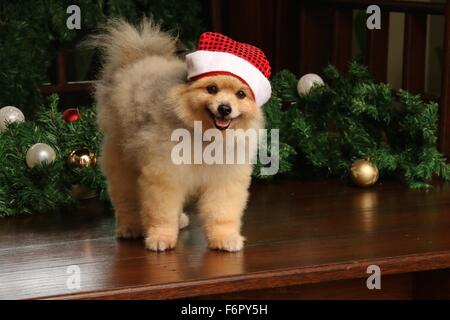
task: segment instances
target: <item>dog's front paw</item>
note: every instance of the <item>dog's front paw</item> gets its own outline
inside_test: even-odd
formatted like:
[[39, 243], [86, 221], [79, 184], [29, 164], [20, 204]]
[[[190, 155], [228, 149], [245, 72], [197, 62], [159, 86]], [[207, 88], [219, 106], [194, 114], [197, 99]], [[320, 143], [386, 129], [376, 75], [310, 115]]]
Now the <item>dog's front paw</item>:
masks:
[[145, 240], [145, 244], [147, 249], [153, 251], [163, 251], [175, 248], [177, 240], [177, 233], [171, 232], [164, 232], [157, 229], [153, 229], [149, 231], [148, 235]]
[[212, 249], [225, 250], [223, 251], [235, 252], [240, 251], [243, 247], [243, 243], [244, 245], [245, 238], [239, 234], [230, 234], [232, 235], [217, 236], [213, 237], [208, 240], [209, 244], [209, 247]]
[[140, 237], [144, 234], [143, 233], [141, 226], [125, 225], [118, 225], [120, 226], [116, 226], [116, 234], [117, 238], [124, 239], [135, 239]]

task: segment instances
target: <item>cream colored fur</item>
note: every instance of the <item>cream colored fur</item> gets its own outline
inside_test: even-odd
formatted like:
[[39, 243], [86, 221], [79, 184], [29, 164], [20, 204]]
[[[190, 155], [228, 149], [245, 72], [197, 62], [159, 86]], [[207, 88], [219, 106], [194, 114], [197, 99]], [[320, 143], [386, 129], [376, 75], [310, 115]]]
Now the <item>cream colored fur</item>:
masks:
[[[174, 54], [176, 40], [147, 20], [137, 29], [124, 22], [117, 21], [110, 24], [102, 35], [95, 37], [94, 42], [104, 50], [104, 67], [96, 89], [98, 112], [98, 124], [104, 135], [104, 140], [100, 163], [108, 182], [108, 189], [115, 211], [118, 237], [132, 238], [144, 235], [146, 247], [151, 250], [161, 251], [175, 247], [179, 230], [189, 224], [188, 218], [182, 211], [189, 194], [198, 197], [198, 210], [204, 224], [207, 240], [211, 248], [237, 252], [242, 248], [244, 239], [240, 234], [242, 216], [247, 200], [252, 168], [250, 164], [238, 165], [174, 165], [170, 157], [172, 148], [176, 143], [169, 140], [174, 129], [181, 128], [192, 129], [194, 119], [203, 121], [204, 129], [211, 127], [213, 123], [206, 109], [215, 107], [220, 99], [230, 101], [238, 116], [230, 126], [236, 128], [260, 128], [263, 124], [263, 115], [250, 96], [243, 100], [237, 99], [234, 92], [238, 88], [249, 89], [234, 77], [220, 76], [200, 79], [192, 83], [186, 83], [186, 63]], [[223, 89], [218, 95], [212, 96], [207, 92], [205, 86], [212, 81]]]

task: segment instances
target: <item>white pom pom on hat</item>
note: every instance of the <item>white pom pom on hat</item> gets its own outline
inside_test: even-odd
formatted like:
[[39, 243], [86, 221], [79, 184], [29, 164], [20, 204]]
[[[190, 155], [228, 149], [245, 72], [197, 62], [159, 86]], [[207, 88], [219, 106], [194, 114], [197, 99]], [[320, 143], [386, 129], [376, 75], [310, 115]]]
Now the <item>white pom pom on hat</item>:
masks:
[[220, 74], [228, 74], [236, 77], [248, 85], [252, 92], [258, 107], [263, 105], [271, 98], [271, 85], [269, 79], [271, 72], [271, 68], [268, 60], [264, 53], [258, 48], [248, 44], [235, 41], [219, 33], [207, 32], [201, 35], [198, 45], [198, 50], [186, 56], [188, 80], [195, 80], [202, 77]]

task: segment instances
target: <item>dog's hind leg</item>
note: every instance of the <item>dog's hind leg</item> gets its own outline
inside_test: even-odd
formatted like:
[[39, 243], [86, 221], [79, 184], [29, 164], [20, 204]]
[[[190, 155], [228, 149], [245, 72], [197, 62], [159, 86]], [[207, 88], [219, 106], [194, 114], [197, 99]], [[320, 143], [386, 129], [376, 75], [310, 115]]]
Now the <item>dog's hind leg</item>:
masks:
[[140, 215], [139, 200], [137, 192], [137, 175], [130, 166], [127, 166], [124, 158], [122, 149], [115, 143], [109, 142], [105, 139], [100, 160], [101, 166], [107, 178], [107, 182], [108, 192], [115, 211], [116, 221], [116, 235], [120, 238], [137, 238], [143, 235], [143, 231]]
[[141, 214], [146, 238], [145, 240], [146, 248], [153, 251], [163, 251], [174, 248], [176, 244], [179, 230], [180, 214], [182, 210], [184, 202], [185, 194], [177, 179], [164, 174], [156, 170], [154, 172], [150, 166], [144, 170], [138, 180], [139, 189], [141, 201]]

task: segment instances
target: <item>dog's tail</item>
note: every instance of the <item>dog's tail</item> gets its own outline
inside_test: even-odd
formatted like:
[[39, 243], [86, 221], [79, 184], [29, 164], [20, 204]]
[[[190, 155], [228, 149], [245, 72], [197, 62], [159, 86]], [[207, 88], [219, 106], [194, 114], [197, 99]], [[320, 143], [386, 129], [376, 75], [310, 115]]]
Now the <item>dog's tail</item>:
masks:
[[103, 32], [90, 38], [85, 44], [92, 47], [96, 47], [101, 50], [103, 59], [103, 75], [107, 75], [121, 67], [130, 64], [150, 55], [156, 55], [169, 57], [175, 55], [177, 38], [172, 36], [167, 33], [160, 30], [160, 26], [155, 23], [151, 20], [145, 18], [137, 28], [124, 21], [115, 19], [108, 22], [103, 29]]

